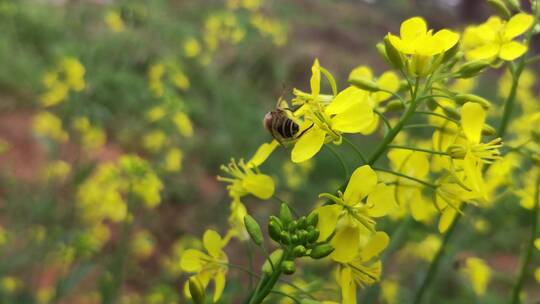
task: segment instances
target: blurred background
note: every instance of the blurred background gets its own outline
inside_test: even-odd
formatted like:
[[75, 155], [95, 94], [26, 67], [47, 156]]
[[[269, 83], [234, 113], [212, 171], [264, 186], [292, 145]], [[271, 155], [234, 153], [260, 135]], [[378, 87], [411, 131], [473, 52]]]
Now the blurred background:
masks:
[[[209, 226], [225, 234], [230, 201], [224, 185], [215, 178], [231, 157], [249, 159], [260, 144], [271, 139], [260, 123], [265, 113], [273, 108], [279, 95], [289, 99], [293, 87], [307, 90], [314, 57], [335, 76], [341, 89], [349, 72], [358, 65], [369, 65], [377, 76], [388, 68], [374, 47], [388, 31], [398, 32], [401, 21], [412, 16], [424, 16], [432, 28], [453, 28], [461, 31], [467, 24], [483, 22], [492, 13], [483, 0], [234, 0], [222, 1], [170, 0], [0, 0], [0, 303], [184, 303], [183, 284], [186, 277], [179, 268], [179, 257], [185, 248], [200, 246], [197, 240]], [[496, 273], [483, 303], [505, 303], [519, 259], [519, 250], [528, 222], [526, 215], [514, 202], [486, 211], [473, 211], [458, 232], [452, 256], [445, 264], [430, 296], [430, 303], [476, 303], [471, 285], [459, 274], [460, 258], [472, 253], [487, 260]], [[372, 303], [406, 303], [440, 242], [434, 223], [409, 223], [407, 242], [396, 245], [385, 269], [384, 288], [374, 287], [360, 293]], [[343, 181], [333, 156], [323, 151], [315, 161], [300, 165], [290, 163], [287, 150], [278, 150], [263, 168], [278, 180], [278, 193], [300, 210], [309, 212], [320, 192], [333, 192]], [[337, 287], [327, 268], [306, 264], [296, 282], [307, 290], [325, 291], [324, 298], [339, 299]], [[246, 273], [230, 270], [223, 303], [238, 303], [245, 293]], [[249, 212], [264, 222], [269, 213], [276, 210], [279, 203], [245, 199]], [[233, 240], [227, 250], [232, 263], [247, 265], [244, 245]], [[496, 100], [498, 73], [487, 77], [478, 90]], [[141, 187], [133, 200], [126, 198], [126, 179]], [[399, 222], [384, 221], [380, 229], [394, 231]], [[531, 281], [526, 288], [532, 299], [540, 292]], [[356, 140], [367, 147], [380, 137], [376, 136]], [[353, 165], [355, 155], [343, 148], [344, 157]], [[255, 256], [255, 266], [262, 262], [262, 254]], [[270, 303], [289, 303], [275, 297]]]

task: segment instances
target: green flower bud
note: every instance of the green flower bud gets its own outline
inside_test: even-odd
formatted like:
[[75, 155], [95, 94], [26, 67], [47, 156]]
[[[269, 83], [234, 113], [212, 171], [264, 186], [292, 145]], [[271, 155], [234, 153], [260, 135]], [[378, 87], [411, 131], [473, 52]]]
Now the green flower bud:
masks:
[[384, 43], [380, 42], [376, 44], [376, 47], [377, 51], [389, 65], [393, 65], [392, 64], [389, 59], [387, 55]]
[[291, 237], [291, 243], [294, 244], [298, 244], [299, 242], [299, 238], [297, 234], [293, 234]]
[[349, 78], [348, 82], [358, 88], [364, 90], [372, 92], [376, 92], [381, 90], [380, 89], [379, 85], [375, 82], [369, 79], [362, 77], [351, 77], [353, 78]]
[[497, 11], [498, 14], [505, 19], [509, 19], [511, 17], [511, 13], [510, 11], [504, 2], [500, 0], [487, 0], [488, 4]]
[[490, 66], [489, 62], [481, 60], [473, 60], [462, 65], [457, 72], [456, 78], [469, 78], [473, 77], [477, 75], [483, 70], [489, 66]]
[[521, 6], [519, 0], [506, 0], [511, 9], [517, 11], [521, 10]]
[[450, 107], [446, 107], [445, 106], [441, 107], [444, 113], [449, 117], [455, 119], [460, 119], [460, 114], [454, 109]]
[[325, 257], [332, 253], [334, 249], [331, 244], [327, 243], [323, 243], [323, 244], [318, 245], [313, 248], [310, 253], [310, 257], [314, 259], [320, 259]]
[[279, 218], [284, 225], [286, 225], [292, 221], [293, 219], [293, 217], [291, 211], [286, 203], [282, 203], [280, 207]]
[[276, 224], [277, 225], [278, 225], [280, 229], [283, 229], [283, 225], [280, 219], [277, 217], [273, 215], [272, 214], [269, 218], [270, 220], [275, 222]]
[[[264, 273], [268, 275], [272, 274], [273, 270], [273, 269], [272, 265], [277, 266], [283, 257], [283, 253], [284, 253], [282, 249], [278, 249], [276, 250], [270, 254], [269, 259], [270, 260], [267, 259], [264, 263], [262, 267], [263, 274]], [[269, 260], [273, 263], [271, 265], [269, 261]]]
[[490, 136], [495, 135], [496, 135], [497, 132], [495, 128], [487, 124], [484, 124], [482, 130], [482, 135]]
[[484, 109], [488, 109], [491, 107], [491, 103], [487, 100], [484, 98], [474, 94], [456, 94], [453, 99], [458, 103], [460, 104], [464, 104], [467, 102], [472, 102], [477, 103], [483, 107]]
[[306, 252], [306, 248], [302, 245], [298, 245], [293, 248], [293, 253], [296, 257], [300, 257], [304, 256]]
[[300, 243], [305, 243], [307, 241], [308, 237], [308, 232], [305, 230], [301, 230], [297, 232], [297, 233], [299, 240]]
[[429, 98], [426, 102], [426, 104], [429, 110], [434, 111], [438, 106], [437, 102], [432, 98]]
[[293, 232], [297, 229], [298, 225], [298, 222], [294, 220], [290, 222], [288, 226], [288, 230], [291, 232]]
[[460, 49], [460, 43], [456, 43], [455, 45], [444, 53], [442, 60], [442, 62], [447, 62], [455, 57], [458, 52]]
[[244, 223], [247, 231], [254, 243], [259, 246], [262, 244], [263, 240], [262, 232], [259, 225], [258, 224], [255, 219], [248, 214], [247, 213], [244, 217]]
[[299, 224], [297, 225], [299, 229], [303, 229], [307, 227], [307, 218], [305, 216], [301, 216], [298, 220], [297, 223]]
[[313, 243], [317, 241], [319, 237], [320, 233], [318, 229], [315, 229], [310, 231], [309, 230], [307, 240], [309, 243]]
[[405, 107], [401, 101], [399, 100], [392, 100], [388, 102], [386, 106], [386, 111], [400, 111], [404, 109]]
[[205, 302], [205, 295], [203, 286], [199, 279], [196, 279], [198, 278], [191, 276], [188, 281], [188, 286], [190, 294], [192, 299], [195, 304], [204, 304]]
[[456, 159], [463, 159], [465, 156], [467, 151], [461, 146], [455, 145], [453, 145], [448, 147], [446, 152], [453, 158]]
[[280, 241], [282, 229], [278, 222], [271, 218], [268, 224], [268, 231], [271, 238], [275, 241], [279, 243]]
[[282, 270], [284, 274], [289, 275], [293, 274], [295, 271], [295, 266], [294, 261], [284, 261], [281, 266]]
[[319, 216], [318, 218], [318, 213], [311, 213], [307, 218], [307, 224], [310, 226], [316, 226], [318, 222]]
[[385, 36], [384, 41], [385, 48], [388, 59], [393, 67], [399, 70], [403, 69], [404, 64], [403, 63], [402, 58], [400, 54], [390, 42], [388, 36]]
[[280, 234], [280, 239], [283, 244], [287, 245], [291, 243], [291, 238], [288, 232], [282, 231]]

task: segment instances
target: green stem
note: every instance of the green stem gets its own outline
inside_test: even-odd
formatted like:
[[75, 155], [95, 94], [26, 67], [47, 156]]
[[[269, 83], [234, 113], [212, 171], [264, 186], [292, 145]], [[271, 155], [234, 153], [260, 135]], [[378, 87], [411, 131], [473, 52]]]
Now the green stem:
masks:
[[362, 162], [362, 163], [366, 163], [366, 159], [363, 154], [357, 146], [346, 137], [344, 136], [342, 136], [343, 141], [353, 149], [356, 153]]
[[348, 178], [349, 174], [349, 170], [344, 160], [334, 148], [330, 145], [325, 145], [326, 149], [327, 147], [328, 149], [340, 163], [344, 172], [345, 178], [346, 179]]
[[459, 125], [461, 123], [455, 119], [449, 117], [439, 113], [434, 112], [422, 111], [416, 111], [416, 114], [421, 114], [426, 115], [439, 117], [452, 122]]
[[380, 116], [384, 123], [387, 129], [385, 133], [392, 129], [391, 125], [389, 121], [383, 113], [376, 109], [374, 109], [374, 112], [378, 115]]
[[373, 170], [378, 171], [384, 172], [398, 176], [404, 178], [414, 181], [430, 188], [435, 189], [437, 188], [437, 185], [418, 179], [414, 177], [403, 174], [402, 173], [386, 169], [376, 167], [372, 167]]
[[445, 152], [426, 149], [421, 148], [413, 147], [398, 145], [388, 145], [388, 148], [399, 149], [400, 149], [423, 152], [431, 154], [441, 155], [448, 156], [449, 154]]
[[538, 215], [540, 195], [540, 173], [537, 177], [535, 195], [534, 201], [534, 205], [531, 216], [532, 216], [532, 220], [531, 233], [526, 253], [523, 258], [520, 271], [512, 291], [512, 299], [511, 303], [516, 304], [521, 302], [519, 297], [521, 290], [523, 286], [528, 267], [530, 261], [535, 247], [534, 242], [536, 238], [538, 230]]
[[[414, 303], [420, 303], [425, 292], [428, 288], [438, 270], [442, 257], [447, 249], [447, 247], [453, 234], [455, 233], [457, 225], [462, 217], [462, 213], [458, 213], [445, 235], [443, 242], [441, 245], [429, 267], [428, 272], [416, 294]], [[512, 73], [512, 85], [508, 96], [505, 101], [503, 116], [500, 123], [497, 134], [497, 137], [504, 138], [513, 109], [513, 104], [514, 104], [520, 77], [522, 72], [524, 69], [526, 62], [523, 56], [519, 61], [517, 66]], [[537, 23], [536, 19], [534, 23], [526, 34], [527, 47], [528, 46], [533, 32], [533, 30]], [[489, 165], [484, 167], [484, 173], [489, 167]], [[462, 210], [463, 212], [466, 207], [466, 204]]]
[[384, 152], [387, 148], [387, 146], [391, 143], [414, 113], [418, 104], [414, 98], [407, 110], [402, 116], [396, 125], [391, 129], [389, 131], [384, 138], [370, 158], [368, 162], [369, 165], [373, 165], [377, 160]]
[[271, 291], [276, 283], [279, 279], [282, 272], [281, 267], [282, 262], [287, 258], [288, 253], [289, 252], [285, 251], [282, 258], [273, 269], [273, 272], [269, 275], [265, 275], [262, 277], [260, 279], [256, 289], [249, 299], [249, 304], [258, 304], [262, 302]]
[[413, 304], [420, 304], [425, 293], [434, 279], [441, 261], [445, 253], [448, 249], [448, 245], [452, 236], [458, 225], [459, 219], [462, 217], [461, 213], [457, 213], [455, 218], [445, 235], [442, 243], [437, 252], [430, 265], [427, 273], [419, 289], [416, 293], [415, 298]]

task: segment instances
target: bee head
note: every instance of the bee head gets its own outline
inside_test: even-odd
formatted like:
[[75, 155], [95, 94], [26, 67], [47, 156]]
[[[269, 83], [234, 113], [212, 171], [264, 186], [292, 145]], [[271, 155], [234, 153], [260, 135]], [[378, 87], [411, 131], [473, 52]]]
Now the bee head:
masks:
[[270, 132], [272, 132], [271, 128], [272, 126], [273, 116], [273, 112], [271, 111], [272, 112], [267, 112], [264, 116], [262, 121], [263, 127], [269, 131]]

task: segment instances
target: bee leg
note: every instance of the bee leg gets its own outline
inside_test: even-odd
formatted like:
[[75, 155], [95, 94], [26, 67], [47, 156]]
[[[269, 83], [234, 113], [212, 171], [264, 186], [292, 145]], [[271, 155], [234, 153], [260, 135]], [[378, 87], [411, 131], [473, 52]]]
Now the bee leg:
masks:
[[311, 129], [314, 125], [314, 123], [312, 123], [309, 127], [304, 130], [298, 135], [297, 134], [296, 138], [300, 138], [304, 133]]

